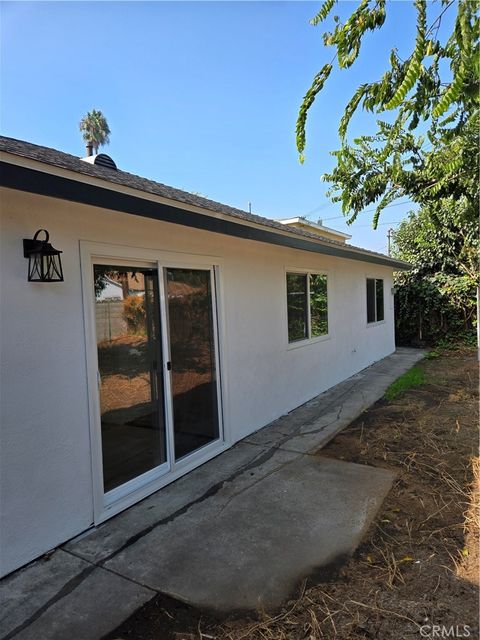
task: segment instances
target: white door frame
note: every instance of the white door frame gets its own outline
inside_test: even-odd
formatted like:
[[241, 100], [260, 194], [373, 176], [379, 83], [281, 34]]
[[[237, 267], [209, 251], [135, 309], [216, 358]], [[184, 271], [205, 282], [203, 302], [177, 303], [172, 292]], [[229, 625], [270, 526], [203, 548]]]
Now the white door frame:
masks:
[[[80, 250], [85, 336], [92, 472], [93, 522], [99, 524], [209, 460], [231, 446], [231, 437], [226, 418], [225, 403], [226, 397], [224, 311], [221, 302], [222, 259], [213, 256], [161, 251], [129, 246], [80, 241]], [[158, 269], [162, 342], [163, 373], [167, 462], [137, 477], [105, 494], [103, 490], [102, 447], [101, 432], [95, 310], [94, 297], [93, 264], [112, 263], [128, 266], [149, 266]], [[219, 430], [219, 438], [175, 462], [173, 454], [173, 420], [171, 404], [170, 373], [166, 368], [169, 357], [164, 279], [164, 267], [209, 270], [211, 274], [212, 292], [212, 306], [215, 319], [214, 323]]]

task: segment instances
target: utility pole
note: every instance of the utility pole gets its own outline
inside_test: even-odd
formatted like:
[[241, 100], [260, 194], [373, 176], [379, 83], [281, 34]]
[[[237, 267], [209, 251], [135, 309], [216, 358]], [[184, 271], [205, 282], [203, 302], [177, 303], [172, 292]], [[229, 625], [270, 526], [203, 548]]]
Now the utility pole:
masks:
[[391, 228], [389, 228], [387, 233], [388, 243], [388, 256], [391, 256], [391, 245], [392, 233], [393, 229]]

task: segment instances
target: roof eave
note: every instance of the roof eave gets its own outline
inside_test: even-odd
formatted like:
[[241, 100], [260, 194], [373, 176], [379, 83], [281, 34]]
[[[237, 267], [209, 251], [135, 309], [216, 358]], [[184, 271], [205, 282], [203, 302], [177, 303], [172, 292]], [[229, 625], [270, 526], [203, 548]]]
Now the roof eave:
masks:
[[[127, 187], [135, 192], [135, 196], [129, 196], [116, 188], [118, 184], [106, 178], [103, 171], [94, 178], [107, 186], [97, 187], [79, 179], [89, 176], [66, 167], [57, 167], [70, 175], [66, 178], [51, 172], [57, 165], [43, 162], [24, 155], [3, 151], [7, 156], [11, 155], [15, 158], [24, 158], [42, 166], [42, 170], [30, 169], [15, 163], [2, 162], [5, 168], [1, 173], [0, 184], [7, 187], [71, 201], [103, 207], [109, 209], [204, 229], [216, 232], [324, 254], [345, 259], [350, 259], [383, 265], [398, 270], [407, 270], [411, 268], [409, 264], [372, 252], [334, 241], [318, 238], [294, 230], [285, 225], [280, 229], [262, 223], [231, 217], [219, 218], [218, 212], [195, 205], [205, 214], [192, 219], [192, 211], [184, 208], [186, 203], [172, 199], [170, 206], [156, 203], [149, 198], [152, 194], [132, 187]], [[143, 201], [144, 205], [148, 205], [149, 212], [138, 213], [138, 208], [130, 210], [128, 198]], [[71, 185], [81, 185], [81, 189], [69, 190], [66, 186], [67, 181]], [[110, 199], [116, 201], [108, 206], [108, 193], [117, 194], [115, 199], [112, 195]], [[45, 176], [50, 176], [50, 181], [45, 180]], [[152, 211], [156, 204], [158, 211]], [[209, 217], [211, 224], [205, 222]], [[5, 170], [6, 166], [10, 167], [10, 171]], [[99, 198], [95, 202], [95, 193]], [[123, 199], [123, 205], [117, 202]], [[248, 233], [245, 227], [253, 231]], [[290, 238], [288, 242], [281, 238]], [[160, 210], [163, 206], [163, 216]], [[162, 199], [169, 200], [163, 195]], [[166, 216], [166, 209], [170, 210]], [[59, 180], [65, 184], [60, 185]], [[237, 227], [236, 232], [232, 228]]]

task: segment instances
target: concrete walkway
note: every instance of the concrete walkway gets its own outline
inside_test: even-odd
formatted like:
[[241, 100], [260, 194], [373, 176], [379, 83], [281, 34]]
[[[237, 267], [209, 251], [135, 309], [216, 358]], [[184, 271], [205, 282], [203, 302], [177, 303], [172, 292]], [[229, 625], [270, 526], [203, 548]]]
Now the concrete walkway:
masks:
[[2, 604], [0, 623], [1, 639], [98, 640], [160, 591], [196, 606], [224, 612], [260, 607], [274, 608], [288, 598], [303, 578], [353, 553], [391, 486], [393, 475], [388, 471], [322, 457], [317, 450], [382, 395], [387, 387], [424, 355], [418, 350], [401, 349], [242, 441], [233, 448], [87, 534], [62, 546], [47, 560], [42, 559], [4, 579], [0, 585]]

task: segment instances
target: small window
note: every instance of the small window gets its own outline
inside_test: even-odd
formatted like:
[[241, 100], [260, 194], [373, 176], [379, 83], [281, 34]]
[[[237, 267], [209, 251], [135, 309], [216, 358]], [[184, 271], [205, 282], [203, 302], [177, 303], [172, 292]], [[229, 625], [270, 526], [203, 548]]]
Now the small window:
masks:
[[286, 279], [287, 285], [288, 331], [288, 339], [290, 343], [328, 335], [327, 276], [321, 274], [299, 273], [287, 273]]
[[367, 304], [367, 323], [379, 322], [384, 320], [384, 292], [383, 285], [384, 287], [383, 279], [379, 279], [367, 278], [366, 284]]

